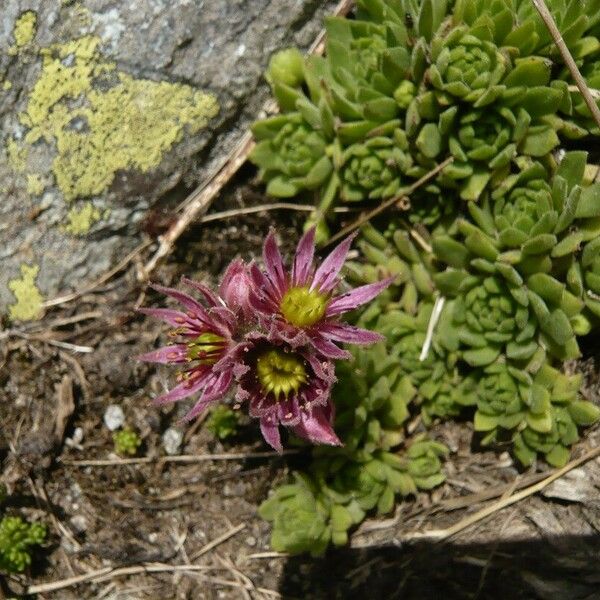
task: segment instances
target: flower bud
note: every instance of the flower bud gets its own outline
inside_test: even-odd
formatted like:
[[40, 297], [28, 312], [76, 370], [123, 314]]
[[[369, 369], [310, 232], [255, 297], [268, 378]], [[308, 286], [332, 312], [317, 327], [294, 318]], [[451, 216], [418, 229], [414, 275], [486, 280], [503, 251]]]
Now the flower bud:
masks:
[[246, 264], [240, 258], [232, 262], [228, 267], [221, 282], [219, 291], [221, 297], [230, 309], [237, 313], [241, 313], [244, 318], [248, 318], [251, 314], [251, 310], [249, 302], [249, 297], [251, 286], [250, 278]]
[[273, 55], [270, 60], [266, 75], [267, 81], [272, 85], [279, 83], [293, 87], [300, 87], [304, 81], [304, 73], [303, 69], [304, 61], [303, 57], [299, 50], [295, 48], [289, 48], [278, 52]]

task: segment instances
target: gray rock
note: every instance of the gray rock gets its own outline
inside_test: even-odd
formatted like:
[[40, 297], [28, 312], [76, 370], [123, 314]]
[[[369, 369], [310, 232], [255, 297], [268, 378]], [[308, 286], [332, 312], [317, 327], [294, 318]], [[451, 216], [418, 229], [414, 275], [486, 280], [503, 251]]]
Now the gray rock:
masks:
[[162, 437], [162, 441], [165, 452], [169, 455], [177, 455], [180, 449], [183, 439], [183, 435], [181, 431], [172, 427], [167, 429], [164, 433]]
[[104, 414], [103, 420], [106, 427], [111, 431], [115, 431], [123, 426], [125, 420], [125, 416], [122, 408], [118, 405], [113, 404], [108, 406]]
[[297, 43], [306, 48], [321, 28], [323, 15], [334, 8], [335, 1], [295, 0], [145, 0], [129, 3], [104, 0], [4, 0], [0, 20], [0, 274], [0, 315], [7, 313], [15, 320], [39, 317], [44, 300], [92, 282], [140, 242], [141, 223], [150, 207], [178, 186], [193, 187], [226, 155], [257, 115], [269, 93], [261, 75], [272, 52]]

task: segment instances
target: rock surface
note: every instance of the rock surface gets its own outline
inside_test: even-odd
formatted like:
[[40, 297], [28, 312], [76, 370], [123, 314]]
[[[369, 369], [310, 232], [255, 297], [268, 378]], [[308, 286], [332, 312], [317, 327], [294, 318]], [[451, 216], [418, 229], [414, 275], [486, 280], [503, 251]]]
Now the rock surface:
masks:
[[148, 208], [175, 205], [219, 162], [258, 114], [269, 93], [261, 75], [272, 52], [292, 44], [307, 48], [321, 28], [323, 15], [332, 11], [335, 1], [300, 0], [141, 0], [129, 3], [112, 0], [4, 0], [0, 17], [0, 315], [17, 321], [34, 319], [42, 315], [44, 300], [92, 282], [139, 242]]

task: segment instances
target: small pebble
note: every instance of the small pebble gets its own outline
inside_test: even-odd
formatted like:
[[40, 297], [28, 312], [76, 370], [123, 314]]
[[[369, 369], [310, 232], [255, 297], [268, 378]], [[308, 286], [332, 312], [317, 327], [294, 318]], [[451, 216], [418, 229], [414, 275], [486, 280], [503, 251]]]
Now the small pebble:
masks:
[[148, 535], [148, 541], [151, 543], [155, 543], [158, 539], [158, 534], [155, 532], [153, 532]]
[[256, 545], [257, 539], [252, 536], [248, 536], [245, 541], [248, 546], [253, 547]]
[[108, 407], [105, 412], [103, 419], [106, 426], [110, 431], [114, 431], [122, 427], [125, 421], [125, 416], [122, 408], [118, 405], [113, 404]]
[[162, 441], [165, 452], [169, 455], [175, 455], [179, 453], [183, 439], [183, 435], [181, 431], [177, 429], [173, 428], [168, 428], [164, 433], [162, 437]]
[[88, 527], [88, 525], [86, 517], [82, 515], [74, 515], [70, 520], [71, 523], [75, 530], [80, 533], [86, 531]]

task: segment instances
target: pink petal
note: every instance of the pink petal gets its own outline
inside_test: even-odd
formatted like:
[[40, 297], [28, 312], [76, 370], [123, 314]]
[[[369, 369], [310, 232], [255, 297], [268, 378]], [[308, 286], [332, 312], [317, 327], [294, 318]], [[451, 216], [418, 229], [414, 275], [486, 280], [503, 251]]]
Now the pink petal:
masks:
[[385, 339], [381, 334], [344, 323], [326, 323], [318, 327], [319, 332], [326, 337], [334, 341], [355, 344], [359, 344], [363, 345], [376, 343]]
[[300, 409], [297, 402], [290, 400], [285, 400], [277, 403], [277, 415], [281, 424], [285, 426], [293, 426], [299, 423], [301, 419]]
[[266, 442], [275, 450], [280, 453], [283, 451], [278, 424], [273, 417], [264, 417], [260, 419], [260, 426], [262, 434]]
[[195, 289], [201, 293], [210, 305], [215, 306], [221, 304], [221, 303], [218, 297], [210, 288], [203, 284], [182, 276], [181, 282]]
[[209, 405], [222, 398], [224, 394], [228, 391], [232, 381], [232, 376], [231, 372], [226, 372], [210, 378], [207, 382], [201, 397], [191, 410], [186, 415], [184, 418], [185, 421], [190, 421], [204, 411]]
[[295, 285], [300, 286], [304, 286], [308, 281], [313, 264], [315, 248], [314, 240], [315, 236], [315, 227], [311, 227], [303, 236], [299, 242], [296, 251], [292, 273], [292, 279]]
[[160, 348], [156, 350], [136, 357], [136, 360], [146, 362], [163, 364], [174, 363], [187, 362], [187, 346], [180, 344]]
[[183, 325], [189, 325], [190, 320], [186, 314], [176, 310], [165, 308], [138, 308], [137, 312], [160, 319], [175, 327], [179, 327]]
[[250, 273], [253, 285], [250, 297], [250, 302], [254, 308], [262, 312], [266, 312], [270, 313], [278, 311], [278, 304], [277, 300], [278, 294], [278, 290], [274, 285], [263, 273], [255, 263], [250, 266]]
[[173, 288], [169, 288], [154, 284], [151, 284], [151, 287], [156, 290], [175, 299], [188, 309], [193, 315], [196, 318], [203, 321], [209, 321], [208, 316], [204, 307], [196, 300], [190, 296]]
[[285, 283], [285, 274], [283, 262], [281, 256], [275, 237], [274, 231], [270, 230], [263, 247], [263, 260], [268, 275], [278, 292], [278, 298], [284, 293]]
[[327, 309], [326, 316], [328, 317], [343, 313], [356, 308], [368, 302], [373, 299], [389, 286], [394, 281], [393, 277], [375, 283], [362, 286], [354, 289], [344, 294], [333, 299], [330, 303]]
[[302, 353], [302, 355], [309, 363], [316, 376], [330, 385], [336, 381], [334, 364], [330, 360], [323, 361], [313, 353]]
[[319, 335], [312, 337], [312, 344], [322, 355], [328, 358], [344, 360], [352, 358], [352, 355], [347, 351], [341, 349], [330, 341]]
[[206, 384], [207, 376], [211, 369], [206, 368], [203, 373], [201, 372], [193, 378], [182, 382], [166, 393], [154, 400], [154, 404], [161, 405], [178, 401], [191, 395], [202, 389]]
[[316, 289], [324, 293], [331, 291], [337, 283], [337, 277], [344, 263], [353, 240], [356, 234], [352, 234], [339, 244], [325, 259], [316, 272], [311, 286], [311, 290]]
[[323, 408], [314, 408], [310, 414], [303, 413], [301, 423], [292, 429], [297, 435], [314, 443], [331, 445], [335, 446], [339, 446], [343, 445], [335, 433], [331, 424], [325, 413]]

